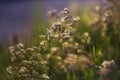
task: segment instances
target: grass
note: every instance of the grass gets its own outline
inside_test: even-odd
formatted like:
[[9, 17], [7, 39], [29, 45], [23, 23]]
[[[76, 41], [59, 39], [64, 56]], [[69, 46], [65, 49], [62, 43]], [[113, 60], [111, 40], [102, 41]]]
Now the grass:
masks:
[[[96, 80], [100, 79], [104, 80], [108, 79], [109, 80], [119, 80], [120, 70], [120, 57], [119, 59], [120, 53], [119, 55], [120, 49], [120, 40], [119, 36], [120, 36], [119, 28], [117, 30], [116, 27], [120, 27], [119, 26], [120, 22], [116, 23], [116, 22], [120, 20], [117, 16], [116, 18], [115, 15], [119, 15], [118, 11], [116, 11], [115, 3], [112, 2], [112, 14], [114, 14], [114, 17], [112, 17], [112, 22], [110, 22], [113, 27], [113, 28], [112, 32], [109, 28], [109, 23], [104, 22], [104, 21], [100, 18], [105, 17], [107, 21], [109, 21], [108, 16], [111, 17], [110, 12], [107, 17], [103, 16], [109, 9], [102, 12], [101, 16], [98, 11], [93, 13], [100, 15], [99, 22], [97, 22], [96, 25], [91, 24], [91, 25], [88, 23], [94, 19], [89, 16], [89, 10], [82, 11], [84, 12], [79, 13], [80, 19], [81, 20], [77, 22], [75, 34], [71, 35], [70, 38], [64, 40], [63, 37], [65, 36], [54, 38], [50, 38], [50, 35], [47, 34], [46, 28], [51, 29], [52, 29], [52, 27], [48, 27], [53, 23], [51, 20], [49, 24], [49, 22], [45, 20], [35, 20], [34, 23], [34, 33], [33, 37], [32, 44], [35, 47], [29, 46], [32, 48], [28, 49], [27, 47], [23, 47], [22, 48], [20, 44], [14, 46], [14, 52], [11, 52], [11, 56], [6, 49], [2, 51], [2, 53], [0, 59], [0, 64], [1, 62], [0, 69], [0, 79], [3, 80], [33, 80]], [[16, 68], [16, 70], [12, 70], [12, 74], [8, 71], [7, 73], [6, 69], [8, 66], [12, 66], [12, 68]], [[11, 62], [10, 61], [10, 57], [18, 57], [15, 61]], [[56, 35], [62, 34], [59, 30], [57, 34], [57, 32], [53, 33]], [[16, 52], [20, 52], [21, 54], [22, 55], [17, 55]], [[117, 7], [117, 8], [120, 7], [119, 3]], [[38, 37], [42, 35], [45, 35], [41, 37]], [[63, 24], [66, 25], [67, 22]], [[90, 38], [90, 42], [88, 41]], [[22, 62], [26, 61], [26, 63]], [[12, 55], [14, 54], [17, 56]], [[103, 8], [105, 7], [100, 7]], [[118, 14], [115, 13], [117, 12]], [[6, 59], [5, 61], [3, 60]]]

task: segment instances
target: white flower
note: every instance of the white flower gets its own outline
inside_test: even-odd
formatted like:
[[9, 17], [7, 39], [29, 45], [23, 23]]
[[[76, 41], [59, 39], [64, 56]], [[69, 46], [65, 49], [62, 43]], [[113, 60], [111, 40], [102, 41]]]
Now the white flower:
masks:
[[42, 76], [42, 78], [49, 79], [49, 76], [46, 74], [42, 74], [41, 78]]

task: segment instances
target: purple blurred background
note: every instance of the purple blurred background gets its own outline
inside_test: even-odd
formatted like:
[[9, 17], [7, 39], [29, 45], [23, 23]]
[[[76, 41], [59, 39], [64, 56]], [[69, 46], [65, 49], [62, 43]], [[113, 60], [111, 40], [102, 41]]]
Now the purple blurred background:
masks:
[[31, 22], [31, 2], [5, 2], [3, 3], [4, 2], [0, 3], [0, 44], [3, 45], [7, 45], [11, 43], [13, 43], [13, 37], [14, 39], [17, 38], [15, 39], [19, 38], [17, 37], [18, 35], [20, 39], [21, 38], [28, 37], [30, 36]]

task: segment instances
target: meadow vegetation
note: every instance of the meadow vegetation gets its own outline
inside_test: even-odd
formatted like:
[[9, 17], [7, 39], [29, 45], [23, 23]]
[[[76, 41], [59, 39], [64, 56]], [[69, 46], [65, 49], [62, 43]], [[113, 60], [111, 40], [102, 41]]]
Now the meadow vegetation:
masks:
[[[73, 15], [71, 10], [68, 8], [63, 8], [65, 9], [61, 11], [53, 10], [48, 12], [49, 21], [46, 25], [46, 22], [42, 23], [44, 24], [39, 24], [43, 26], [41, 30], [37, 32], [35, 32], [34, 41], [33, 39], [34, 45], [35, 46], [29, 47], [25, 47], [25, 45], [21, 43], [11, 46], [8, 49], [11, 56], [11, 61], [6, 69], [6, 73], [7, 79], [12, 80], [119, 80], [120, 76], [120, 57], [119, 59], [120, 53], [120, 21], [120, 0], [107, 0], [107, 4], [103, 6], [104, 5], [97, 5], [92, 8], [94, 9], [92, 9], [78, 13], [77, 12], [78, 16]], [[49, 26], [51, 27], [46, 27]]]

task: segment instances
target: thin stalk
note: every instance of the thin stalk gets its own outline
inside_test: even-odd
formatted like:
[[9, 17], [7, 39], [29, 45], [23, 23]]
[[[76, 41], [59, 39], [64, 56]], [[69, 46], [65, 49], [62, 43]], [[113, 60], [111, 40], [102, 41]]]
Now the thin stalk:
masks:
[[94, 44], [93, 46], [93, 54], [94, 62], [96, 62], [96, 52]]

